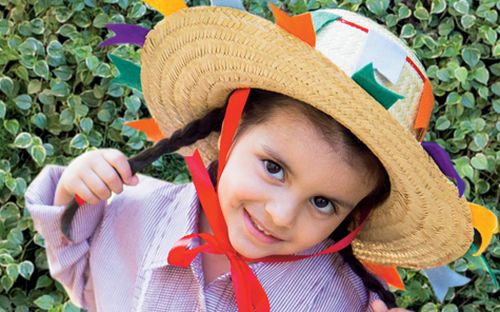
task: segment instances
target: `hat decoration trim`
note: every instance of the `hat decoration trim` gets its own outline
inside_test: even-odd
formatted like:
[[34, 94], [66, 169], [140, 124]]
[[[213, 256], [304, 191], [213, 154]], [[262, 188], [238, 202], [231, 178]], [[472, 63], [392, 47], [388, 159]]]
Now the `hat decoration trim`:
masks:
[[150, 30], [141, 26], [128, 24], [107, 24], [106, 28], [116, 33], [116, 35], [112, 37], [107, 39], [99, 44], [98, 47], [102, 47], [115, 44], [119, 44], [124, 43], [133, 44], [138, 46], [143, 47], [146, 37]]
[[374, 68], [372, 63], [370, 63], [352, 75], [352, 79], [360, 85], [386, 109], [388, 109], [399, 99], [403, 99], [404, 97], [386, 88], [380, 84], [376, 81]]
[[[422, 142], [424, 136], [428, 126], [434, 103], [434, 99], [430, 82], [423, 74], [415, 63], [407, 55], [406, 60], [423, 81], [423, 89], [420, 96], [418, 109], [414, 125], [417, 134], [416, 138], [443, 173], [457, 183], [459, 198], [463, 195], [465, 188], [465, 183], [456, 172], [446, 151], [437, 144], [432, 142]], [[277, 25], [313, 47], [315, 46], [315, 34], [329, 23], [337, 21], [367, 33], [368, 29], [334, 14], [318, 11], [301, 14], [296, 17], [290, 17], [270, 3]], [[472, 222], [480, 237], [481, 242], [479, 248], [472, 244], [470, 250], [465, 256], [481, 264], [481, 269], [488, 271], [495, 283], [497, 283], [494, 275], [485, 258], [481, 254], [488, 246], [494, 233], [498, 233], [498, 221], [495, 214], [486, 208], [477, 204], [469, 203], [473, 215]], [[132, 44], [142, 47], [150, 30], [143, 27], [126, 24], [107, 24], [107, 28], [115, 32], [116, 36], [107, 39], [98, 46], [102, 47], [121, 43]], [[107, 55], [117, 68], [119, 73], [112, 83], [127, 86], [138, 91], [142, 92], [140, 77], [140, 66], [112, 54]], [[397, 288], [405, 288], [395, 266], [390, 266], [364, 262], [365, 267], [371, 272], [385, 280], [388, 284]], [[156, 142], [165, 137], [154, 118], [147, 118], [123, 123], [125, 125], [145, 133], [149, 141]], [[158, 11], [167, 16], [187, 7], [182, 0], [165, 1], [161, 0], [143, 0]], [[373, 64], [368, 64], [352, 76], [355, 82], [364, 70], [370, 78], [374, 75]], [[220, 1], [211, 0], [212, 4], [217, 3], [221, 5], [227, 2], [227, 6], [240, 9], [245, 9], [240, 1]], [[387, 109], [393, 104], [376, 99]], [[375, 81], [370, 81], [385, 89], [392, 92]], [[358, 83], [369, 93], [370, 88]], [[424, 270], [429, 278], [435, 271], [428, 272]], [[442, 266], [449, 270], [448, 275], [455, 273], [446, 266]], [[233, 118], [225, 118], [224, 123], [228, 123], [228, 120], [237, 120]], [[428, 280], [438, 294], [431, 278]], [[224, 124], [220, 136], [224, 136]], [[283, 26], [284, 21], [289, 24], [298, 24]], [[445, 268], [439, 273], [444, 274]], [[394, 92], [395, 97], [400, 96]], [[368, 80], [365, 76], [362, 80]], [[302, 15], [305, 17], [296, 18]], [[192, 157], [196, 157], [195, 153]]]

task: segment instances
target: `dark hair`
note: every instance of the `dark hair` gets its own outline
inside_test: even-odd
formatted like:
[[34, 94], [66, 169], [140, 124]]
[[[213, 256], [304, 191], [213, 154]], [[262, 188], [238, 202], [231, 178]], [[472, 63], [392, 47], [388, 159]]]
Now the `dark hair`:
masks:
[[[335, 230], [330, 236], [335, 242], [348, 235], [348, 228], [351, 223], [356, 212], [367, 207], [376, 207], [386, 199], [389, 193], [390, 187], [388, 175], [380, 162], [365, 145], [348, 129], [344, 127], [328, 115], [304, 103], [277, 93], [258, 89], [252, 89], [244, 109], [238, 129], [233, 142], [252, 125], [259, 124], [271, 117], [273, 110], [284, 105], [288, 108], [296, 109], [304, 114], [324, 138], [334, 146], [343, 146], [344, 158], [349, 164], [353, 161], [362, 162], [366, 169], [377, 178], [377, 186], [372, 192], [362, 199], [350, 214]], [[181, 129], [174, 132], [171, 137], [163, 139], [149, 149], [144, 151], [129, 161], [133, 172], [137, 172], [163, 155], [174, 152], [184, 146], [188, 146], [206, 137], [213, 131], [220, 131], [224, 117], [226, 106], [213, 109], [201, 118], [191, 122]], [[378, 294], [389, 308], [395, 307], [395, 299], [393, 294], [384, 288], [380, 281], [367, 271], [354, 255], [350, 244], [339, 252], [343, 259], [360, 278], [368, 289]], [[207, 168], [212, 182], [215, 188], [217, 172], [218, 160], [213, 160]]]

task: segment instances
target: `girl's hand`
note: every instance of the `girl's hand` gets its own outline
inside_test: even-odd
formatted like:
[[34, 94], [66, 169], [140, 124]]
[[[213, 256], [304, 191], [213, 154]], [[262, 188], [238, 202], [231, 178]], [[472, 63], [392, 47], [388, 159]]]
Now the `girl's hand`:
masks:
[[58, 183], [55, 194], [54, 205], [66, 205], [73, 199], [76, 194], [87, 203], [92, 204], [96, 204], [103, 200], [107, 200], [113, 193], [120, 194], [123, 190], [123, 184], [132, 185], [137, 185], [139, 181], [137, 175], [131, 176], [131, 169], [126, 156], [118, 150], [114, 149], [100, 149], [82, 154], [73, 160], [65, 169]]
[[374, 312], [411, 312], [411, 311], [401, 308], [394, 308], [389, 310], [385, 304], [382, 300], [376, 300], [372, 302], [371, 307]]

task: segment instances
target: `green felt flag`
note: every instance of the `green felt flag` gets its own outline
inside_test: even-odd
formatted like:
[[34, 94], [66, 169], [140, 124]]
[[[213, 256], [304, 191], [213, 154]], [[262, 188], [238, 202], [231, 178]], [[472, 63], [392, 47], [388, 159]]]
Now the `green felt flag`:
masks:
[[370, 63], [352, 75], [352, 79], [356, 81], [359, 85], [388, 110], [398, 99], [403, 99], [404, 97], [392, 91], [381, 85], [376, 81], [374, 72], [373, 63]]
[[113, 79], [113, 83], [124, 85], [142, 92], [141, 81], [140, 79], [141, 75], [141, 70], [140, 66], [139, 66], [134, 63], [124, 59], [112, 54], [108, 54], [108, 55], [112, 62], [117, 68], [119, 72], [119, 75]]

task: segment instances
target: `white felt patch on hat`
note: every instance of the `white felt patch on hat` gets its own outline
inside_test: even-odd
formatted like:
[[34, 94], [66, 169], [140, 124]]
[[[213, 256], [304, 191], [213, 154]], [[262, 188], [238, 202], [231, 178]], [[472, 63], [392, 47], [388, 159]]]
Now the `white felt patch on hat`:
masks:
[[367, 39], [364, 45], [361, 53], [357, 61], [356, 70], [357, 71], [372, 62], [375, 69], [392, 83], [396, 84], [405, 63], [406, 57], [406, 51], [393, 41], [387, 38], [372, 28], [368, 33]]

